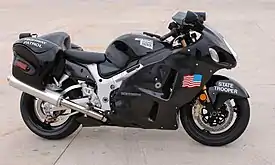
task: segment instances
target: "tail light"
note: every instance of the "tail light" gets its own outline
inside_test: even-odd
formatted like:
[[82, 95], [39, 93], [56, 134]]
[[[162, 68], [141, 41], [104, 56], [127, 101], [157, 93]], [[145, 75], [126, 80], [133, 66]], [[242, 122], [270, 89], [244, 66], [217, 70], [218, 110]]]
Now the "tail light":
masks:
[[25, 71], [28, 71], [29, 69], [28, 64], [25, 63], [19, 60], [15, 60], [14, 65]]

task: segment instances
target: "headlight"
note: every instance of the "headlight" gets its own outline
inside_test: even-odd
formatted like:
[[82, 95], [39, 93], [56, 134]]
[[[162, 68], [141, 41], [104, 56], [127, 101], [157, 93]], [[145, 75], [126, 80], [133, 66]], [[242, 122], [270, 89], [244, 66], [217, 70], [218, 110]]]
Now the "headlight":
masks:
[[219, 61], [219, 56], [216, 50], [212, 48], [209, 48], [210, 55], [213, 60], [218, 63]]
[[224, 41], [231, 52], [232, 54], [235, 58], [236, 59], [238, 59], [238, 57], [236, 53], [233, 49], [225, 39], [224, 37], [223, 39]]

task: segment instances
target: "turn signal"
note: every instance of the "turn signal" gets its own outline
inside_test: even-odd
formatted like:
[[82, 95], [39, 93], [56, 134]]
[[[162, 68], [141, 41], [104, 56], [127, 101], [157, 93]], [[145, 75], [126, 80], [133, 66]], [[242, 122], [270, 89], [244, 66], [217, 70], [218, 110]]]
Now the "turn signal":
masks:
[[203, 93], [202, 95], [201, 93], [199, 97], [201, 101], [205, 101], [207, 98], [206, 94]]

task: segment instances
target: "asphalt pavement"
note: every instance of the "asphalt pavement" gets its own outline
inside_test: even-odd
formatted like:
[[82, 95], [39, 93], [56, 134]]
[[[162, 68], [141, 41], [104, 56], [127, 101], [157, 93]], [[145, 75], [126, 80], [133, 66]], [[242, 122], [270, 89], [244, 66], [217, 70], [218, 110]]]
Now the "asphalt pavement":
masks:
[[[275, 59], [275, 0], [225, 0], [221, 1], [209, 0], [121, 0], [114, 1], [110, 0], [52, 0], [42, 1], [26, 0], [22, 1], [16, 0], [2, 1], [0, 3], [0, 54], [1, 58], [0, 73], [0, 164], [7, 165], [141, 165], [266, 165], [275, 164], [275, 142], [274, 138], [275, 132], [275, 103], [273, 99], [275, 91], [274, 63]], [[81, 128], [71, 136], [63, 140], [55, 141], [44, 140], [31, 133], [23, 123], [19, 111], [19, 100], [20, 92], [7, 85], [6, 77], [10, 74], [10, 66], [12, 58], [12, 43], [17, 39], [20, 32], [31, 32], [41, 34], [57, 31], [64, 31], [70, 34], [73, 41], [88, 50], [102, 52], [114, 38], [125, 33], [147, 31], [162, 34], [168, 32], [167, 27], [172, 16], [176, 11], [207, 11], [207, 23], [223, 34], [239, 56], [237, 69], [220, 72], [232, 77], [242, 84], [248, 91], [251, 96], [250, 100], [251, 106], [251, 119], [248, 127], [243, 136], [231, 144], [223, 147], [210, 147], [204, 146], [192, 140], [181, 127], [178, 131], [164, 131], [109, 127]]]

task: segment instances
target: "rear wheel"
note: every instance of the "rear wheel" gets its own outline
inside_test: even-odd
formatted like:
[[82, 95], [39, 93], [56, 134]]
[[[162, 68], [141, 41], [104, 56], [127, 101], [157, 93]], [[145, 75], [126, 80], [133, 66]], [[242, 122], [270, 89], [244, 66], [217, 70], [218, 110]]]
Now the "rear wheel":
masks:
[[243, 98], [237, 99], [230, 99], [224, 102], [224, 104], [219, 110], [209, 111], [197, 100], [193, 104], [185, 105], [181, 110], [180, 118], [183, 126], [187, 133], [191, 137], [196, 141], [202, 144], [209, 146], [222, 146], [230, 143], [236, 140], [242, 135], [246, 128], [249, 122], [250, 116], [250, 108], [248, 100]]
[[73, 112], [69, 109], [60, 111], [56, 111], [50, 114], [51, 118], [46, 117], [50, 115], [45, 112], [45, 110], [51, 106], [53, 106], [53, 105], [38, 99], [28, 94], [24, 93], [23, 92], [21, 96], [20, 107], [21, 115], [25, 124], [32, 132], [41, 137], [46, 139], [53, 140], [62, 139], [70, 135], [77, 130], [80, 125], [76, 120], [77, 115], [68, 116], [64, 116], [64, 114]]

